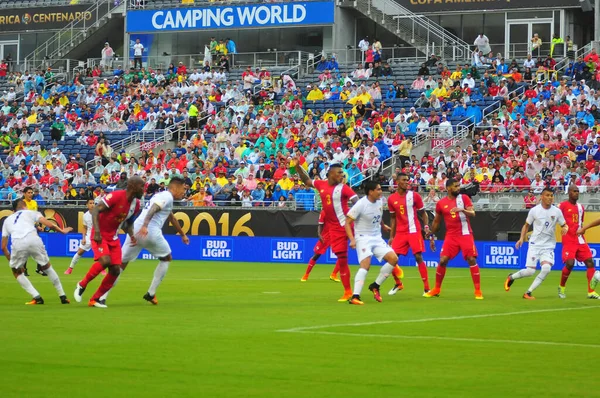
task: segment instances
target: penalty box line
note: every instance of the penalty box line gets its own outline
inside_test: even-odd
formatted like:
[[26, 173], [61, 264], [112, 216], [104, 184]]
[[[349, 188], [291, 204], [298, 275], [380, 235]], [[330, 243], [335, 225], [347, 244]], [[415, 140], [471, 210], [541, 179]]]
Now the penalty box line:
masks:
[[[354, 327], [378, 325], [391, 324], [422, 323], [441, 321], [448, 321], [472, 319], [500, 317], [532, 314], [553, 312], [574, 311], [600, 308], [597, 304], [592, 306], [557, 308], [533, 310], [509, 312], [500, 313], [482, 314], [447, 317], [425, 318], [401, 320], [396, 320], [380, 321], [357, 323], [336, 324], [320, 325], [276, 330], [276, 332], [287, 333], [303, 333], [310, 332], [323, 334], [340, 333], [342, 332], [328, 332], [320, 331], [320, 329], [324, 329], [346, 327]], [[349, 332], [348, 335], [356, 335]]]

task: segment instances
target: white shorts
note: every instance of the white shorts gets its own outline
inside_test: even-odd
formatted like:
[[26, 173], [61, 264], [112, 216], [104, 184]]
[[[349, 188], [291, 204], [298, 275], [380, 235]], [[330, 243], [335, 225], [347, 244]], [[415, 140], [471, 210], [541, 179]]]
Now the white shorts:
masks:
[[11, 255], [9, 266], [14, 269], [20, 268], [21, 266], [25, 265], [29, 257], [33, 258], [37, 264], [43, 265], [47, 265], [50, 261], [43, 243], [40, 237], [35, 234], [31, 234], [22, 239], [12, 240]]
[[551, 265], [554, 265], [554, 248], [537, 248], [530, 245], [527, 252], [526, 267], [531, 268], [536, 268], [537, 264], [548, 263]]
[[375, 256], [380, 262], [387, 253], [393, 252], [393, 249], [385, 242], [381, 236], [374, 236], [362, 235], [358, 234], [355, 238], [356, 242], [356, 249], [359, 262], [371, 256]]
[[152, 231], [149, 231], [147, 236], [143, 239], [136, 235], [137, 241], [137, 245], [131, 247], [131, 240], [128, 234], [122, 248], [122, 263], [128, 263], [134, 261], [139, 255], [142, 249], [148, 250], [153, 256], [158, 258], [165, 257], [171, 253], [170, 246], [162, 234], [162, 232], [157, 233]]
[[91, 250], [91, 235], [90, 237], [86, 237], [86, 242], [85, 246], [82, 242], [83, 242], [82, 240], [79, 246], [79, 249], [87, 252], [87, 251]]

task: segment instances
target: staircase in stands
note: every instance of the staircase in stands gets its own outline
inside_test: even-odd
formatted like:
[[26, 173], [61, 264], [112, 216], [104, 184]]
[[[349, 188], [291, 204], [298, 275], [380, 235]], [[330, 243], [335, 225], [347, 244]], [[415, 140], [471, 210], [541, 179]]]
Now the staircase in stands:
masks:
[[394, 0], [338, 0], [338, 6], [355, 9], [392, 33], [408, 44], [416, 48], [426, 57], [434, 53], [441, 56], [446, 60], [457, 60], [470, 59], [471, 55], [469, 44], [446, 30], [425, 16], [416, 14], [407, 9]]

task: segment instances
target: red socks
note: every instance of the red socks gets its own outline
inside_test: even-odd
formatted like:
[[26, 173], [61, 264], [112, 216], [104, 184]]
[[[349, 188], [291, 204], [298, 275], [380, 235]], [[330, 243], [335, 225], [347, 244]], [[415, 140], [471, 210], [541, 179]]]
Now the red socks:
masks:
[[[561, 287], [565, 287], [567, 281], [571, 272], [572, 271], [565, 266], [564, 266], [562, 270], [560, 285]], [[589, 277], [588, 276], [588, 281], [589, 281]], [[589, 283], [588, 282], [588, 287], [589, 285]]]
[[95, 262], [85, 276], [79, 283], [81, 287], [86, 288], [89, 282], [90, 282], [95, 279], [96, 276], [101, 273], [104, 269], [104, 268], [99, 262]]
[[590, 293], [594, 291], [595, 290], [591, 289], [590, 284], [595, 273], [595, 268], [591, 267], [593, 268], [587, 268], [586, 270], [586, 274], [588, 282], [588, 293]]
[[436, 279], [435, 288], [437, 289], [441, 289], [442, 283], [446, 273], [446, 268], [448, 267], [438, 265], [436, 272]]
[[336, 254], [338, 257], [337, 263], [336, 263], [339, 268], [340, 278], [346, 294], [351, 294], [352, 290], [350, 281], [351, 275], [350, 270], [348, 264], [348, 260], [345, 253], [340, 255]]
[[117, 276], [113, 275], [109, 272], [104, 278], [101, 283], [100, 286], [96, 292], [91, 298], [91, 300], [97, 300], [113, 287], [114, 284], [118, 277], [118, 274]]
[[316, 265], [316, 261], [315, 260], [311, 258], [309, 261], [307, 268], [305, 272], [305, 276], [308, 276], [312, 270], [315, 265]]
[[332, 275], [334, 276], [338, 274], [340, 270], [339, 265], [336, 261], [336, 264], [331, 274]]
[[430, 288], [428, 280], [428, 271], [425, 262], [422, 262], [418, 264], [418, 270], [420, 274], [424, 286], [424, 290], [430, 290]]
[[475, 289], [475, 291], [480, 291], [480, 271], [478, 266], [477, 264], [469, 267]]

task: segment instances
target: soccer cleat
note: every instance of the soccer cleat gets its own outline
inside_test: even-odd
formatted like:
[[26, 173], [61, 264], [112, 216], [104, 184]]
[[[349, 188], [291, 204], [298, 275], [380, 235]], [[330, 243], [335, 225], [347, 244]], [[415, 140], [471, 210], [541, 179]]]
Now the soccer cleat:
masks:
[[535, 300], [535, 296], [534, 298], [530, 292], [526, 292], [523, 296], [524, 299], [531, 300]]
[[302, 282], [306, 282], [308, 280], [308, 276], [306, 275], [304, 275], [301, 279], [300, 281]]
[[342, 281], [337, 277], [337, 275], [335, 274], [331, 274], [329, 278], [331, 281], [338, 282], [338, 283]]
[[590, 282], [590, 288], [593, 290], [595, 290], [600, 278], [600, 271], [596, 271]]
[[369, 285], [369, 290], [373, 293], [374, 299], [378, 302], [382, 302], [382, 298], [380, 294], [379, 287], [380, 286], [375, 283], [373, 283]]
[[423, 297], [428, 298], [439, 297], [441, 292], [441, 290], [437, 288], [434, 288], [429, 291], [423, 294]]
[[143, 297], [143, 299], [153, 304], [154, 305], [158, 305], [158, 301], [157, 300], [156, 295], [152, 296], [148, 293], [146, 293]]
[[392, 274], [400, 279], [403, 279], [404, 277], [404, 270], [397, 265], [394, 267], [394, 271], [393, 269]]
[[515, 280], [511, 279], [512, 274], [509, 274], [506, 279], [504, 285], [505, 291], [509, 291], [511, 287]]
[[106, 304], [102, 303], [102, 301], [100, 300], [96, 300], [92, 299], [88, 302], [88, 306], [90, 307], [103, 308], [107, 308]]
[[593, 299], [600, 300], [600, 294], [596, 293], [598, 292], [592, 291], [594, 292], [589, 292], [587, 296], [588, 299]]
[[43, 269], [42, 271], [42, 266], [39, 264], [38, 264], [35, 272], [42, 276], [47, 276], [47, 275], [44, 271]]
[[34, 298], [30, 301], [25, 303], [27, 305], [40, 305], [44, 304], [44, 301], [42, 297], [40, 296]]
[[430, 290], [425, 289], [423, 295], [421, 296], [425, 297], [425, 296]]
[[475, 299], [478, 300], [483, 300], [484, 298], [482, 293], [479, 289], [478, 291], [475, 291]]
[[339, 300], [338, 298], [338, 302], [348, 302], [352, 297], [352, 293], [350, 292], [346, 292]]
[[64, 295], [60, 296], [61, 305], [62, 304], [70, 304], [70, 300], [67, 299], [66, 295]]
[[388, 295], [394, 295], [399, 291], [403, 290], [404, 287], [402, 283], [398, 284], [396, 284], [388, 293]]
[[72, 274], [73, 268], [69, 267], [68, 269], [67, 267], [67, 271], [66, 269], [64, 273], [66, 275], [68, 275]]
[[566, 294], [565, 293], [566, 287], [560, 286], [558, 288], [558, 297], [562, 299], [564, 299], [566, 298]]
[[103, 305], [107, 306], [106, 304], [106, 300], [104, 299], [100, 299], [96, 300], [97, 302]]
[[360, 296], [356, 295], [353, 295], [348, 301], [349, 304], [354, 305], [364, 305], [364, 302], [361, 301]]
[[77, 303], [82, 301], [82, 296], [85, 291], [85, 288], [80, 286], [80, 285], [78, 282], [74, 293], [74, 297]]

